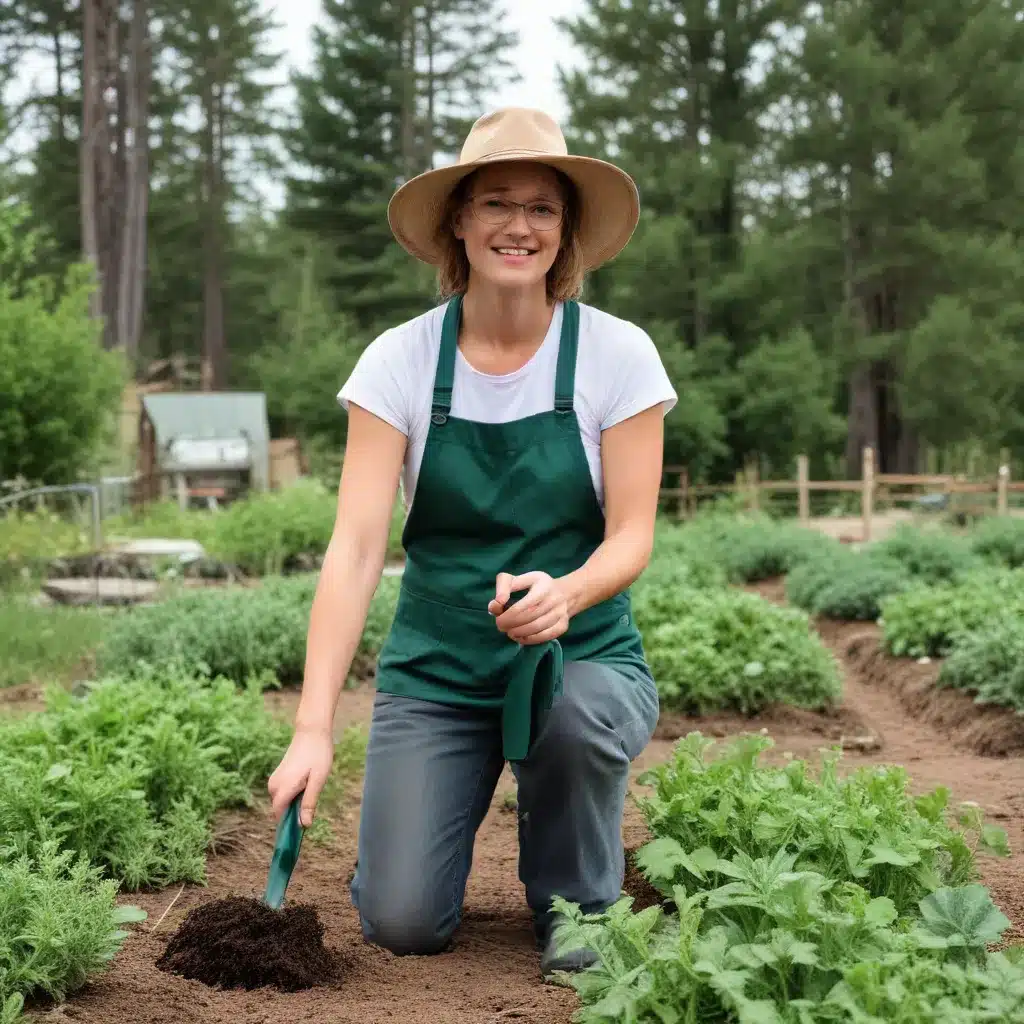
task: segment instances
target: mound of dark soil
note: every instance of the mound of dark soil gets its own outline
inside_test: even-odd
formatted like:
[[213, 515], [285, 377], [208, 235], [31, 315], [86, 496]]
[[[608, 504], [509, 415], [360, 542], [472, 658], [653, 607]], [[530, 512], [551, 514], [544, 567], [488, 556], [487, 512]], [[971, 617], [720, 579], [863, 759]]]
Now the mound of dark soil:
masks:
[[157, 962], [158, 969], [213, 986], [250, 989], [268, 986], [291, 992], [326, 984], [336, 979], [339, 969], [337, 957], [323, 945], [324, 928], [312, 906], [294, 905], [275, 911], [254, 898], [230, 897], [205, 903], [191, 910]]

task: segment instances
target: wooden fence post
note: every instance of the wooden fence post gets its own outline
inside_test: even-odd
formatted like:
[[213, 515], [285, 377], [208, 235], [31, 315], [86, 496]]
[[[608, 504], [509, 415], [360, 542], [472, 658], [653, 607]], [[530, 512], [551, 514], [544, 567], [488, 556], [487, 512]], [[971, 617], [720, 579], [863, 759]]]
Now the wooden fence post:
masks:
[[874, 450], [869, 446], [864, 446], [862, 456], [862, 500], [863, 542], [867, 543], [871, 540], [872, 528], [872, 518], [874, 498], [875, 469], [874, 462]]
[[757, 513], [760, 508], [760, 494], [758, 464], [755, 458], [748, 463], [747, 476], [747, 483], [749, 490], [749, 506], [751, 511]]
[[1008, 488], [1010, 472], [1009, 465], [1004, 464], [999, 467], [997, 483], [997, 514], [1005, 517], [1008, 513]]
[[802, 454], [797, 456], [798, 505], [799, 509], [799, 520], [802, 525], [808, 525], [810, 516], [809, 505], [809, 458]]
[[683, 468], [679, 475], [678, 485], [680, 494], [679, 492], [677, 515], [680, 521], [686, 518], [688, 506], [689, 490], [688, 468]]

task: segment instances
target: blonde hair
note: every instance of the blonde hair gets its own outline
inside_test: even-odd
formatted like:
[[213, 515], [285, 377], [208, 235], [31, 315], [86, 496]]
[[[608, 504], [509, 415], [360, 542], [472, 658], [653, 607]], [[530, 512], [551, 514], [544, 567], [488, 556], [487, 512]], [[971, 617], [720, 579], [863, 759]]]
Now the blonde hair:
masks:
[[[569, 177], [553, 167], [566, 200], [565, 214], [561, 226], [562, 240], [560, 249], [547, 275], [547, 294], [550, 301], [563, 301], [580, 298], [585, 274], [580, 241], [580, 204], [576, 186]], [[454, 295], [464, 294], [468, 288], [470, 267], [464, 244], [455, 235], [453, 229], [454, 219], [467, 197], [472, 179], [479, 172], [475, 171], [462, 179], [448, 198], [437, 231], [437, 239], [443, 253], [437, 272], [439, 300], [446, 301]]]

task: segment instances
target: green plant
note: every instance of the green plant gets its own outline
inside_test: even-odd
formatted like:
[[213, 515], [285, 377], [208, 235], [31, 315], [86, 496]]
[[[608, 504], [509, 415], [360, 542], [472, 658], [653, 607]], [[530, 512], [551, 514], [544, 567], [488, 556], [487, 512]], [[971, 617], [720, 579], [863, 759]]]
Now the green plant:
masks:
[[886, 648], [891, 655], [908, 657], [943, 656], [950, 652], [960, 636], [975, 631], [1003, 614], [1024, 615], [1024, 570], [985, 570], [968, 575], [956, 584], [931, 587], [919, 584], [883, 600], [880, 607]]
[[588, 946], [600, 955], [596, 966], [566, 979], [582, 998], [574, 1019], [582, 1024], [658, 1021], [728, 1024], [816, 1024], [897, 1020], [913, 1024], [1006, 1022], [1024, 995], [1024, 969], [1009, 955], [986, 953], [1010, 924], [982, 886], [973, 884], [975, 847], [1006, 855], [1005, 834], [984, 824], [976, 808], [963, 807], [959, 830], [946, 821], [948, 795], [943, 789], [911, 798], [902, 768], [865, 768], [842, 780], [836, 769], [837, 755], [826, 756], [818, 780], [797, 760], [775, 769], [757, 763], [772, 741], [755, 735], [737, 740], [713, 763], [706, 757], [711, 742], [694, 733], [678, 744], [672, 760], [644, 774], [639, 781], [653, 784], [654, 794], [640, 805], [655, 838], [637, 853], [636, 864], [667, 899], [635, 915], [626, 896], [601, 914], [585, 915], [577, 905], [556, 898], [561, 950]]
[[965, 538], [936, 530], [924, 530], [907, 524], [903, 524], [872, 548], [872, 556], [902, 565], [910, 575], [926, 584], [935, 584], [952, 582], [983, 567], [983, 563]]
[[243, 692], [227, 680], [203, 681], [165, 671], [130, 680], [113, 678], [90, 684], [81, 698], [56, 687], [48, 692], [45, 712], [0, 723], [0, 834], [13, 853], [36, 859], [49, 841], [88, 857], [89, 861], [130, 888], [179, 880], [203, 881], [211, 815], [222, 806], [251, 804], [253, 788], [270, 774], [286, 747], [289, 728], [268, 714], [256, 687]]
[[984, 824], [977, 809], [966, 805], [960, 809], [958, 829], [946, 822], [949, 792], [941, 788], [916, 798], [909, 795], [907, 773], [900, 767], [864, 767], [843, 778], [838, 775], [838, 754], [825, 755], [816, 779], [803, 761], [791, 760], [781, 768], [759, 764], [761, 757], [774, 743], [766, 736], [748, 736], [732, 741], [721, 757], [710, 761], [708, 753], [715, 743], [694, 732], [677, 744], [671, 759], [644, 773], [640, 781], [653, 787], [653, 793], [638, 802], [655, 840], [637, 853], [637, 864], [661, 890], [679, 881], [702, 887], [718, 884], [712, 860], [744, 854], [754, 858], [774, 858], [780, 851], [795, 854], [795, 871], [815, 871], [830, 879], [862, 885], [873, 897], [886, 896], [902, 914], [940, 885], [966, 885], [977, 877], [973, 854], [977, 848], [1002, 855], [1008, 853], [1005, 832]]
[[772, 858], [736, 857], [719, 863], [726, 884], [692, 895], [682, 884], [673, 890], [677, 911], [668, 916], [659, 905], [633, 915], [626, 897], [601, 914], [588, 916], [558, 896], [553, 908], [564, 916], [559, 938], [562, 951], [586, 946], [599, 952], [599, 964], [567, 979], [583, 1002], [572, 1018], [577, 1024], [620, 1024], [625, 1021], [669, 1021], [693, 1024], [854, 1024], [897, 1020], [906, 1024], [986, 1024], [1017, 1021], [1024, 992], [1024, 968], [1003, 953], [986, 953], [986, 944], [997, 940], [1010, 924], [982, 886], [940, 889], [919, 903], [916, 926], [908, 929], [886, 897], [871, 899], [859, 885], [840, 885], [815, 871], [794, 871], [792, 855]]
[[0, 1019], [6, 1023], [18, 1020], [25, 997], [42, 994], [60, 1001], [102, 971], [120, 948], [128, 933], [119, 926], [146, 919], [146, 913], [135, 906], [116, 906], [117, 882], [101, 878], [101, 872], [71, 851], [59, 852], [54, 841], [43, 843], [34, 859], [11, 855], [10, 849], [0, 849]]
[[911, 577], [901, 566], [867, 554], [847, 552], [842, 548], [843, 553], [806, 561], [794, 569], [786, 579], [786, 596], [791, 603], [813, 614], [840, 620], [873, 621], [879, 617], [881, 599], [899, 593], [911, 586]]
[[90, 526], [89, 522], [75, 522], [46, 510], [8, 512], [0, 513], [0, 581], [16, 579], [25, 572], [39, 574], [50, 560], [59, 557], [79, 554], [91, 549]]
[[[243, 684], [256, 677], [267, 686], [296, 684], [302, 679], [309, 614], [318, 579], [314, 573], [297, 576], [268, 578], [255, 587], [232, 587], [180, 592], [161, 602], [123, 612], [114, 622], [97, 654], [101, 672], [129, 673], [155, 665], [175, 664], [184, 673], [205, 672]], [[371, 670], [394, 613], [400, 581], [394, 577], [382, 578], [371, 605], [353, 667], [353, 675], [364, 675]]]
[[973, 694], [978, 703], [1009, 707], [1024, 715], [1024, 624], [1019, 616], [1008, 615], [959, 637], [954, 648], [941, 667], [939, 678], [940, 684], [960, 689]]
[[990, 562], [1010, 568], [1024, 568], [1024, 519], [1001, 516], [984, 520], [972, 531], [969, 539], [972, 550]]
[[820, 708], [833, 702], [840, 694], [840, 682], [835, 660], [811, 626], [807, 615], [800, 610], [774, 605], [755, 595], [726, 590], [700, 591], [665, 585], [649, 588], [638, 595], [635, 606], [636, 621], [642, 632], [647, 655], [665, 707], [699, 714], [718, 709], [733, 709], [752, 714], [773, 701], [801, 707]]

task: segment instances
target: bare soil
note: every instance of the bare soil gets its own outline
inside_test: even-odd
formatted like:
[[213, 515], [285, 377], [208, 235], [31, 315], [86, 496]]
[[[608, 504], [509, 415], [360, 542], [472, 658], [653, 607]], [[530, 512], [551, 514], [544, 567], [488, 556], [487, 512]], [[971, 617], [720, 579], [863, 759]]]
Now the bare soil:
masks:
[[[260, 896], [273, 846], [274, 824], [267, 806], [227, 819], [221, 835], [232, 837], [209, 862], [209, 887], [186, 886], [156, 932], [151, 929], [179, 893], [177, 888], [125, 897], [149, 910], [150, 920], [135, 929], [108, 972], [50, 1015], [89, 1024], [123, 1021], [144, 1024], [290, 1024], [297, 1021], [372, 1024], [568, 1024], [577, 1003], [573, 991], [543, 983], [517, 869], [517, 823], [505, 800], [514, 793], [514, 780], [506, 770], [478, 837], [462, 923], [452, 950], [434, 957], [397, 957], [363, 942], [346, 887], [355, 853], [359, 794], [355, 793], [334, 819], [336, 838], [327, 846], [306, 842], [288, 894], [289, 903], [314, 905], [325, 928], [325, 944], [342, 959], [338, 978], [315, 988], [288, 994], [274, 989], [224, 990], [159, 971], [156, 962], [190, 910], [209, 901], [230, 896]], [[823, 630], [845, 672], [844, 704], [834, 712], [819, 715], [780, 707], [755, 718], [717, 716], [700, 720], [665, 715], [654, 740], [633, 767], [636, 773], [670, 756], [674, 738], [694, 729], [719, 737], [766, 730], [776, 742], [769, 759], [780, 761], [787, 752], [816, 764], [820, 750], [841, 741], [847, 749], [842, 762], [847, 770], [868, 764], [894, 763], [906, 766], [915, 793], [945, 785], [955, 801], [975, 800], [993, 821], [1006, 829], [1014, 854], [1010, 859], [979, 858], [983, 880], [1014, 925], [1007, 939], [1024, 939], [1024, 756], [989, 757], [951, 743], [945, 728], [910, 714], [898, 689], [881, 681], [849, 641], [866, 627], [852, 624]], [[343, 692], [337, 725], [369, 721], [373, 692], [365, 688]], [[627, 848], [637, 848], [648, 836], [637, 808], [629, 805], [623, 828]], [[285, 691], [266, 695], [269, 704], [284, 715], [292, 711], [297, 695]], [[626, 880], [631, 895], [657, 900], [632, 870]], [[758, 588], [777, 598], [781, 590], [775, 583]]]

